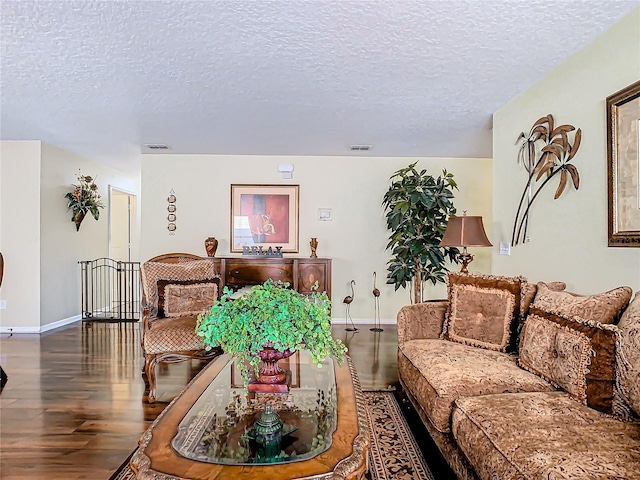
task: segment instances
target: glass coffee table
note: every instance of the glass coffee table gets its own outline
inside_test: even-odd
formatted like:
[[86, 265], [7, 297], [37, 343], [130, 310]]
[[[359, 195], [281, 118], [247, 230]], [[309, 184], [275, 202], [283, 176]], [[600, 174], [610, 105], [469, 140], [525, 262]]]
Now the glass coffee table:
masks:
[[175, 479], [205, 480], [267, 479], [361, 479], [368, 468], [369, 432], [363, 397], [355, 370], [348, 356], [341, 366], [329, 357], [320, 368], [311, 362], [310, 354], [303, 350], [286, 359], [290, 387], [288, 393], [245, 393], [240, 373], [232, 358], [223, 354], [206, 367], [161, 414], [141, 438], [139, 447], [129, 462], [138, 479], [170, 480]]

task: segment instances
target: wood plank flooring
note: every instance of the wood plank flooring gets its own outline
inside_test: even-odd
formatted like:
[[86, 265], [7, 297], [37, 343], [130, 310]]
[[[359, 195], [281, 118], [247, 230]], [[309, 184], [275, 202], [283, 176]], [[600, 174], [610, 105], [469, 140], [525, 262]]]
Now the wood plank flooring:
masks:
[[[140, 344], [139, 323], [114, 323], [81, 322], [40, 335], [3, 335], [0, 339], [0, 363], [10, 378], [0, 396], [0, 478], [8, 480], [21, 479], [107, 479], [132, 451], [144, 430], [205, 364], [198, 361], [158, 366], [157, 402], [153, 405], [146, 403], [145, 388], [141, 375], [143, 360]], [[369, 332], [369, 326], [361, 325], [359, 333], [346, 332], [343, 325], [335, 325], [334, 336], [345, 341], [358, 372], [363, 389], [382, 389], [396, 386], [398, 382], [396, 357], [397, 331], [394, 325], [383, 325], [384, 331], [380, 333]]]

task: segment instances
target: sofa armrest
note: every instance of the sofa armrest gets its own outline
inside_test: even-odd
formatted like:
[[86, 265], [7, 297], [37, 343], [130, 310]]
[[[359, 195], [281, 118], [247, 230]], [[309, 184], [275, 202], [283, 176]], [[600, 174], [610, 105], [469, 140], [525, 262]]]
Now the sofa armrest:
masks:
[[397, 316], [398, 345], [410, 340], [415, 339], [438, 339], [442, 333], [443, 325], [446, 315], [448, 304], [448, 300], [434, 300], [428, 302], [405, 306], [400, 309]]

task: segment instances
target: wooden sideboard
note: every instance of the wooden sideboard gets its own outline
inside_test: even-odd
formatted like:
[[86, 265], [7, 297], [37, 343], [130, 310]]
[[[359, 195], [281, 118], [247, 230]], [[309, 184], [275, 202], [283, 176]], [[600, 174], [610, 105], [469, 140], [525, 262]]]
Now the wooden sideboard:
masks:
[[301, 293], [310, 293], [314, 284], [318, 281], [318, 291], [326, 291], [329, 298], [331, 298], [331, 258], [299, 258], [293, 257], [271, 258], [249, 257], [214, 257], [213, 259], [216, 271], [220, 273], [222, 281], [221, 288], [227, 286], [235, 290], [244, 286], [261, 284], [268, 279], [279, 280], [290, 283], [294, 289]]

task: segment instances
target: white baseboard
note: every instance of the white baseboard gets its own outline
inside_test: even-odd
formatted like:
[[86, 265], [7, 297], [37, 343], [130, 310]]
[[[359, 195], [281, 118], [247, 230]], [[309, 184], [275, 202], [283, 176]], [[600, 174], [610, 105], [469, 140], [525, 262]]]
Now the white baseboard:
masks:
[[[354, 318], [353, 321], [354, 324], [363, 325], [363, 324], [370, 325], [375, 325], [375, 320], [371, 318]], [[396, 318], [386, 319], [382, 318], [384, 319], [380, 319], [380, 324], [387, 325], [396, 325]], [[339, 318], [333, 317], [331, 321], [332, 325], [336, 325], [345, 324], [345, 318]], [[348, 321], [346, 322], [350, 324], [352, 322]]]
[[39, 334], [74, 323], [82, 319], [82, 315], [77, 315], [41, 326], [32, 326], [8, 327], [0, 326], [0, 334]]
[[[81, 315], [77, 315], [65, 319], [42, 326], [12, 327], [8, 327], [0, 326], [0, 334], [25, 334], [42, 333], [74, 323], [82, 319]], [[371, 318], [354, 318], [352, 323], [359, 325], [371, 325], [375, 324], [375, 320]], [[379, 320], [381, 325], [396, 325], [396, 319], [392, 318], [383, 318]], [[345, 324], [345, 318], [332, 318], [331, 325], [336, 325]]]

